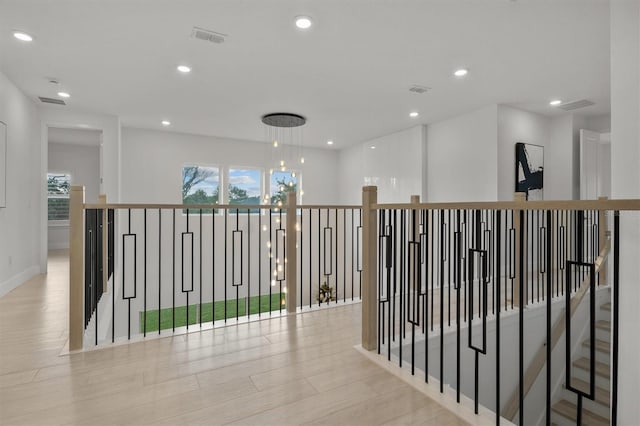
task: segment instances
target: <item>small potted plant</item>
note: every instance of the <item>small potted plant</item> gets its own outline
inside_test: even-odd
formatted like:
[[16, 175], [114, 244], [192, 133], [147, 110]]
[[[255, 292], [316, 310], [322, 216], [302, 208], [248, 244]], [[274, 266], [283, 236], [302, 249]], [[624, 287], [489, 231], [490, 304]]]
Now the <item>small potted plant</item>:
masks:
[[331, 287], [325, 282], [323, 282], [319, 289], [319, 295], [316, 300], [322, 303], [336, 300], [333, 294], [333, 287]]

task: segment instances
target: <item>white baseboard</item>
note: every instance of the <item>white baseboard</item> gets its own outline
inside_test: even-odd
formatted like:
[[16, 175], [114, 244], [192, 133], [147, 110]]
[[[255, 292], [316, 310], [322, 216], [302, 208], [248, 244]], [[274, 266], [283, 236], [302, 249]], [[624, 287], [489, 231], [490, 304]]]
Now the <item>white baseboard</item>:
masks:
[[3, 282], [0, 282], [0, 298], [23, 283], [27, 281], [41, 272], [39, 266], [34, 265], [8, 279]]

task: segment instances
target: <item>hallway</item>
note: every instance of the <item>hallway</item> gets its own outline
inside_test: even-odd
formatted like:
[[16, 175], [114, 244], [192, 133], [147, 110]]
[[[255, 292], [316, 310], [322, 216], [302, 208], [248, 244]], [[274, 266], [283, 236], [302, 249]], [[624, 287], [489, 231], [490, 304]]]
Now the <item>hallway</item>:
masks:
[[466, 423], [401, 380], [370, 362], [353, 348], [360, 341], [360, 305], [356, 304], [284, 318], [280, 318], [107, 348], [71, 355], [61, 355], [67, 339], [68, 263], [65, 251], [50, 252], [48, 275], [34, 278], [0, 299], [0, 424], [16, 425], [51, 424], [304, 424], [308, 423], [337, 425], [408, 424], [460, 425]]

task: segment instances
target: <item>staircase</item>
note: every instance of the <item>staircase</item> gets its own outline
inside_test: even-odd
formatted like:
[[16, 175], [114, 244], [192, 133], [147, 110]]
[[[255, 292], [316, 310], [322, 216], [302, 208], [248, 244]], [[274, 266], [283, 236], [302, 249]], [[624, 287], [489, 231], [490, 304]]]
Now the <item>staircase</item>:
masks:
[[[602, 304], [596, 313], [596, 356], [595, 377], [596, 389], [594, 401], [583, 397], [582, 424], [586, 426], [595, 425], [610, 425], [610, 379], [611, 303], [607, 302]], [[577, 395], [563, 386], [559, 401], [552, 406], [552, 423], [558, 426], [568, 426], [577, 424]], [[589, 340], [584, 340], [581, 345], [579, 353], [574, 357], [571, 382], [573, 387], [588, 392], [589, 384], [589, 370], [590, 366], [589, 357], [590, 344]]]

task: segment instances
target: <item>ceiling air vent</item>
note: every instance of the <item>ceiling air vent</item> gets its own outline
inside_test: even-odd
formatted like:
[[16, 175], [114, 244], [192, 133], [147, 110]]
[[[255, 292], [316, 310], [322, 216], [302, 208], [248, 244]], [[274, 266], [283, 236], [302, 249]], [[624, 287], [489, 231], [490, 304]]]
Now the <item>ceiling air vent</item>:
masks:
[[43, 97], [39, 97], [40, 101], [44, 103], [56, 104], [57, 105], [66, 105], [65, 101], [60, 99], [51, 98]]
[[215, 43], [220, 44], [224, 42], [227, 35], [225, 34], [217, 33], [212, 31], [197, 27], [193, 27], [191, 36], [194, 38]]
[[419, 94], [423, 94], [430, 90], [430, 88], [425, 86], [415, 85], [414, 85], [409, 88], [409, 91], [415, 93]]
[[574, 101], [565, 103], [558, 105], [558, 108], [568, 111], [586, 107], [593, 105], [594, 105], [594, 102], [584, 99], [576, 101]]

